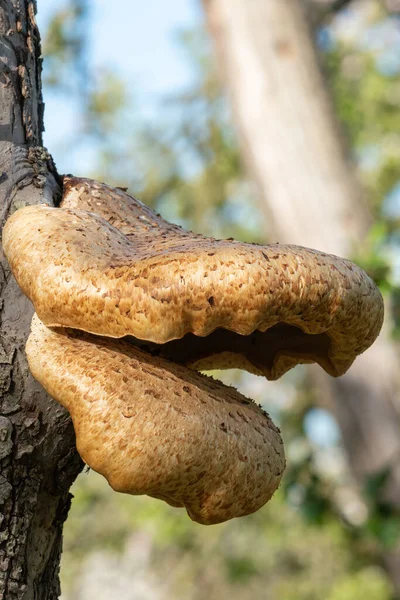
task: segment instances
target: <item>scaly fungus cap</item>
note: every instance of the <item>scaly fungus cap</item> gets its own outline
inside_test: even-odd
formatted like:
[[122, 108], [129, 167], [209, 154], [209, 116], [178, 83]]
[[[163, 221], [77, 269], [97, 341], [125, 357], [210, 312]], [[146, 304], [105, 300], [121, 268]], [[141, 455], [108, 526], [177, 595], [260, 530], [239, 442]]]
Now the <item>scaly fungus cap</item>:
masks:
[[203, 524], [213, 524], [254, 512], [266, 503], [278, 487], [285, 465], [283, 446], [279, 431], [264, 411], [233, 389], [184, 367], [145, 353], [126, 342], [97, 337], [72, 330], [49, 330], [35, 315], [26, 350], [32, 374], [55, 399], [68, 409], [73, 420], [79, 452], [85, 462], [104, 476], [116, 491], [132, 494], [146, 494], [163, 500], [176, 507], [184, 506], [192, 519]]
[[[116, 338], [131, 335], [140, 340], [165, 345], [162, 351], [166, 357], [199, 368], [239, 366], [272, 379], [277, 378], [298, 363], [317, 362], [332, 376], [342, 375], [358, 355], [369, 347], [379, 332], [383, 317], [383, 303], [378, 289], [364, 271], [349, 261], [311, 249], [276, 244], [265, 246], [205, 238], [170, 224], [124, 192], [87, 180], [73, 179], [68, 181], [62, 209], [42, 205], [23, 208], [9, 219], [4, 229], [3, 245], [17, 282], [33, 303], [40, 319], [48, 326], [74, 328], [99, 335]], [[180, 345], [167, 343], [188, 336]], [[81, 204], [86, 210], [67, 207]]]

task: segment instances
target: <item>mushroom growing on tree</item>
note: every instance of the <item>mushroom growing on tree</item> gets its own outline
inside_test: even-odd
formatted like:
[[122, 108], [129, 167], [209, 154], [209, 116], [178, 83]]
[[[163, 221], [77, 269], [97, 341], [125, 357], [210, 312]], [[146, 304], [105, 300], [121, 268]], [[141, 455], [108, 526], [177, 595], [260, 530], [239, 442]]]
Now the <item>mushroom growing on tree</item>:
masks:
[[383, 303], [379, 291], [365, 272], [347, 260], [306, 248], [276, 244], [265, 246], [206, 238], [169, 223], [123, 191], [86, 179], [65, 177], [61, 208], [38, 205], [21, 208], [8, 220], [3, 233], [3, 247], [19, 286], [34, 304], [36, 312], [26, 350], [32, 374], [54, 398], [70, 411], [75, 428], [78, 450], [87, 464], [104, 476], [116, 491], [154, 496], [174, 506], [185, 506], [191, 518], [207, 525], [254, 512], [270, 499], [282, 477], [285, 461], [281, 436], [267, 414], [257, 405], [230, 388], [195, 371], [239, 367], [274, 380], [299, 363], [316, 362], [333, 377], [345, 373], [355, 359], [373, 343], [383, 323]]

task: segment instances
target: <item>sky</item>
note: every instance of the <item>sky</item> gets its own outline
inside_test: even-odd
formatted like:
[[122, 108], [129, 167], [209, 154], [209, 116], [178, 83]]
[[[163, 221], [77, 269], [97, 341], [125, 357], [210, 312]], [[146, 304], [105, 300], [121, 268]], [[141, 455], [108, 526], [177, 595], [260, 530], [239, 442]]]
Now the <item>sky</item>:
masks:
[[[169, 0], [165, 3], [158, 0], [120, 0], [113, 2], [106, 0], [91, 0], [92, 16], [90, 36], [90, 49], [93, 65], [99, 68], [106, 65], [122, 75], [135, 92], [135, 100], [138, 112], [151, 115], [160, 96], [171, 93], [185, 86], [190, 80], [192, 73], [177, 39], [178, 30], [194, 28], [202, 22], [202, 13], [200, 0]], [[69, 99], [54, 95], [44, 88], [45, 112], [45, 125], [44, 144], [51, 150], [60, 172], [73, 172], [79, 176], [90, 170], [93, 160], [91, 149], [83, 148], [80, 153], [67, 153], [62, 143], [73, 130], [76, 114], [73, 98]], [[60, 8], [60, 3], [53, 0], [38, 0], [38, 24], [43, 38], [50, 18], [56, 8]]]

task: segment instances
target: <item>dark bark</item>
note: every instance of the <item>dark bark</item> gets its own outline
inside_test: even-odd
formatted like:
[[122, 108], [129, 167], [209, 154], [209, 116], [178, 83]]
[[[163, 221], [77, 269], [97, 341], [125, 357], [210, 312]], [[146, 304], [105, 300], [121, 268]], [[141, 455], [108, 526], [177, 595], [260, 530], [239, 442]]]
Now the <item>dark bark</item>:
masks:
[[[69, 487], [83, 465], [76, 451], [74, 433], [70, 419], [65, 410], [49, 397], [29, 373], [24, 351], [33, 308], [18, 288], [2, 251], [0, 257], [0, 548], [0, 600], [50, 600], [58, 598], [60, 592], [58, 575], [62, 541], [62, 528], [70, 506]], [[35, 20], [36, 4], [27, 0], [0, 0], [0, 37], [2, 50], [0, 61], [0, 190], [1, 228], [9, 215], [23, 205], [44, 202], [54, 204], [61, 195], [60, 181], [51, 158], [42, 146], [43, 108], [41, 89], [40, 39]]]

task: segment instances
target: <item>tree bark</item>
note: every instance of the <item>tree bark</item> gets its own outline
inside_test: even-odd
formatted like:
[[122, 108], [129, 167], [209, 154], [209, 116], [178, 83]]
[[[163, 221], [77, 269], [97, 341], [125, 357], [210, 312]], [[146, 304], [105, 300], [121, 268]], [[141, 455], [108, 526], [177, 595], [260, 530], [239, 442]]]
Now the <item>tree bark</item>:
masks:
[[[0, 553], [0, 600], [52, 600], [59, 597], [60, 589], [58, 576], [62, 542], [62, 528], [70, 506], [69, 488], [82, 466], [75, 447], [75, 438], [71, 421], [65, 410], [49, 397], [29, 373], [24, 352], [24, 346], [29, 330], [33, 309], [28, 300], [23, 296], [10, 272], [2, 250], [0, 260]], [[42, 146], [43, 108], [41, 89], [40, 39], [35, 20], [36, 3], [28, 0], [2, 0], [0, 6], [0, 192], [1, 228], [9, 215], [21, 206], [43, 202], [54, 204], [61, 195], [60, 180], [50, 156]]]
[[[330, 98], [326, 89], [302, 3], [296, 0], [203, 0], [209, 26], [232, 101], [245, 160], [249, 170], [258, 185], [260, 202], [266, 215], [270, 240], [305, 245], [343, 256], [349, 256], [365, 237], [372, 219], [369, 209], [346, 151], [343, 136], [333, 114]], [[394, 346], [390, 341], [387, 328], [371, 349], [359, 358], [346, 375], [336, 380], [314, 371], [320, 393], [331, 401], [341, 428], [343, 440], [353, 472], [362, 484], [370, 476], [388, 467], [390, 474], [385, 496], [395, 510], [400, 509], [400, 437], [398, 360]], [[400, 556], [385, 555], [388, 569], [399, 593], [400, 589]]]

